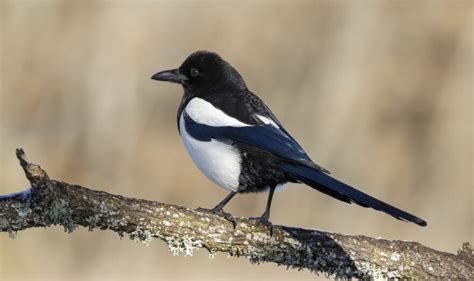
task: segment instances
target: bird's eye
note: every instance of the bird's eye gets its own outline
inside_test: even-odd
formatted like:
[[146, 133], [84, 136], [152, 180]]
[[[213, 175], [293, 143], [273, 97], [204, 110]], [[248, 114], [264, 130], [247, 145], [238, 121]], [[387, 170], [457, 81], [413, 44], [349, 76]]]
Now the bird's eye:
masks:
[[191, 68], [190, 73], [192, 77], [197, 77], [199, 74], [199, 70], [195, 68]]

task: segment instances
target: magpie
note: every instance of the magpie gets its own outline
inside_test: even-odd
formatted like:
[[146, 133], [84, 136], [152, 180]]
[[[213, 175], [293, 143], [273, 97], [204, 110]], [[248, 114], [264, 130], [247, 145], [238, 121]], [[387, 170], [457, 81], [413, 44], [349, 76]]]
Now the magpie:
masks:
[[329, 171], [313, 162], [305, 151], [287, 131], [265, 103], [248, 89], [244, 80], [237, 70], [217, 54], [209, 51], [197, 51], [188, 56], [179, 68], [157, 72], [150, 79], [175, 83], [182, 85], [184, 92], [177, 113], [177, 122], [179, 133], [186, 149], [195, 165], [214, 183], [230, 192], [222, 201], [209, 211], [219, 214], [234, 222], [231, 215], [222, 209], [238, 193], [269, 191], [267, 203], [264, 213], [255, 219], [267, 226], [273, 226], [269, 220], [272, 200], [275, 190], [281, 189], [288, 183], [303, 183], [327, 195], [347, 203], [353, 203], [387, 213], [397, 219], [415, 223], [421, 226], [428, 225], [424, 220], [366, 194], [330, 176]]

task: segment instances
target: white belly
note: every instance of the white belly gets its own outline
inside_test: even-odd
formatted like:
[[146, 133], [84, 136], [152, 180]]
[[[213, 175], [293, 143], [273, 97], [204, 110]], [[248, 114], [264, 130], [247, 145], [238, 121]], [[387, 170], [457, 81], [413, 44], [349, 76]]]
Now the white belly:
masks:
[[193, 162], [200, 170], [204, 174], [213, 182], [221, 187], [231, 191], [237, 191], [239, 184], [239, 177], [241, 169], [240, 165], [241, 161], [241, 157], [239, 151], [231, 145], [220, 142], [216, 140], [211, 140], [210, 142], [200, 141], [193, 138], [186, 132], [183, 116], [181, 114], [180, 121], [180, 134], [185, 147]]

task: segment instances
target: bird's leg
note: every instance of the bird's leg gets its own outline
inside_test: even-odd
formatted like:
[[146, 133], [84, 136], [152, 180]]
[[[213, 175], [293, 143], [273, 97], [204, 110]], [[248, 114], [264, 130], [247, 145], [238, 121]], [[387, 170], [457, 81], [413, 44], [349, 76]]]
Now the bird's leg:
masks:
[[273, 233], [273, 225], [269, 220], [270, 215], [270, 211], [272, 200], [276, 186], [272, 186], [274, 187], [270, 187], [269, 194], [265, 211], [264, 212], [260, 217], [256, 217], [250, 218], [254, 220], [255, 220], [264, 225], [268, 227], [270, 231], [270, 235], [274, 234]]
[[221, 202], [212, 209], [210, 210], [213, 212], [222, 212], [224, 207], [224, 206], [238, 193], [233, 191], [227, 195]]
[[199, 211], [204, 211], [209, 212], [223, 216], [225, 219], [232, 223], [234, 228], [236, 227], [236, 222], [233, 216], [229, 213], [223, 211], [224, 206], [238, 193], [233, 191], [225, 197], [220, 203], [213, 208], [212, 209], [198, 208]]

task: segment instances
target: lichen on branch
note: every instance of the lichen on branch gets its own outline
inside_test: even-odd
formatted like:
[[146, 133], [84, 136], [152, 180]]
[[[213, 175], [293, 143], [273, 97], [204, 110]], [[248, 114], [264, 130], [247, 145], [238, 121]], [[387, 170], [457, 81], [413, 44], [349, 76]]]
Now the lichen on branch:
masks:
[[474, 257], [472, 247], [466, 243], [456, 255], [437, 251], [415, 242], [393, 241], [357, 235], [348, 235], [276, 225], [271, 235], [266, 226], [245, 218], [236, 218], [236, 228], [224, 218], [214, 214], [173, 205], [140, 199], [129, 198], [50, 179], [46, 172], [40, 166], [32, 164], [27, 161], [23, 150], [17, 149], [17, 156], [31, 185], [26, 191], [8, 195], [0, 196], [0, 232], [7, 232], [13, 239], [17, 232], [28, 228], [61, 225], [69, 234], [78, 226], [86, 227], [90, 230], [98, 229], [114, 231], [121, 236], [128, 235], [132, 240], [148, 244], [156, 237], [165, 242], [173, 254], [192, 255], [195, 249], [206, 248], [212, 255], [217, 252], [224, 252], [231, 256], [245, 257], [254, 263], [270, 262], [296, 269], [306, 269], [319, 273], [345, 278], [349, 277], [416, 278], [437, 278], [474, 279]]

